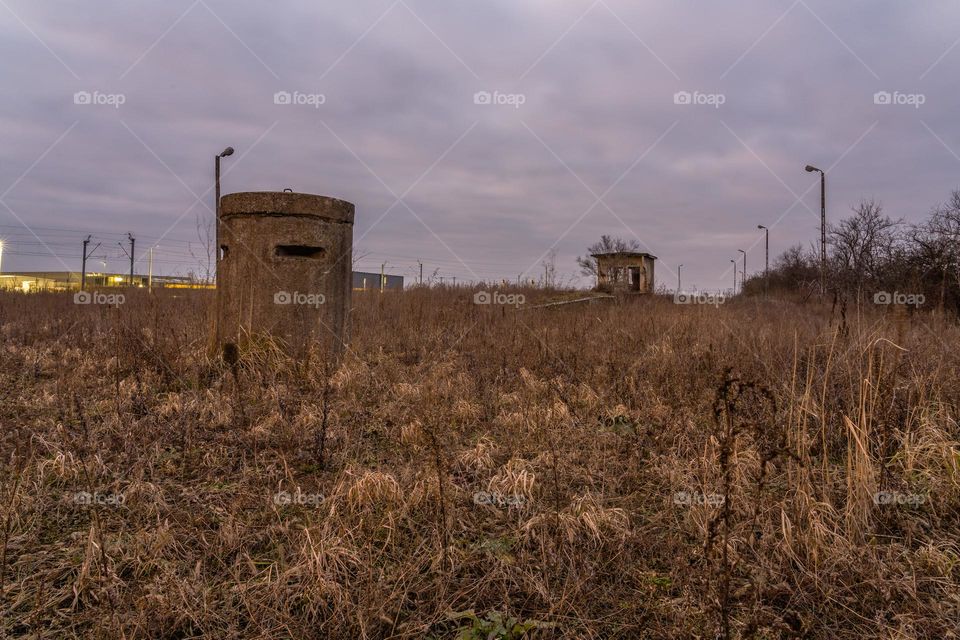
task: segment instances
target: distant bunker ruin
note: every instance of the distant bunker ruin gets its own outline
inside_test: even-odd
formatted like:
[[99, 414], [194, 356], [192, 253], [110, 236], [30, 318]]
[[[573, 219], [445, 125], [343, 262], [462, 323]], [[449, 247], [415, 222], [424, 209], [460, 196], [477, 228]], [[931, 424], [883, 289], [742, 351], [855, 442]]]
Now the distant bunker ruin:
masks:
[[645, 294], [652, 293], [655, 287], [654, 272], [654, 265], [657, 258], [649, 253], [621, 251], [617, 252], [590, 254], [597, 262], [597, 290], [613, 293], [626, 293]]
[[277, 339], [290, 355], [301, 357], [315, 344], [323, 354], [339, 355], [349, 339], [349, 313], [351, 305], [352, 235], [355, 208], [352, 203], [320, 195], [286, 192], [241, 192], [224, 196], [220, 201], [217, 288], [216, 342], [224, 356], [250, 346], [250, 342], [266, 336]]

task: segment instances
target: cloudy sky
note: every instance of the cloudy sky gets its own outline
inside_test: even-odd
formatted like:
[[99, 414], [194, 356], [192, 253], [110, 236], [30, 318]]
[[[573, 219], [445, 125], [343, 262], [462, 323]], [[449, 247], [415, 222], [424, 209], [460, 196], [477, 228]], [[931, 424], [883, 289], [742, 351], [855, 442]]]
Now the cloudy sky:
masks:
[[369, 0], [257, 3], [203, 0], [69, 2], [0, 0], [0, 237], [5, 240], [2, 270], [79, 269], [82, 238], [92, 234], [96, 268], [126, 270], [121, 240], [134, 233], [138, 258], [153, 245], [157, 272], [204, 271], [203, 228], [211, 218], [213, 156], [229, 144], [237, 151], [224, 161], [223, 192], [287, 189], [339, 197], [356, 203], [356, 268], [415, 276], [420, 259], [426, 272], [461, 281], [541, 276], [543, 254], [555, 248], [557, 272], [576, 283], [575, 257], [603, 233], [636, 240], [658, 257], [657, 282], [672, 288], [681, 262], [685, 287], [716, 288], [732, 284], [731, 260], [747, 249], [749, 272], [763, 266], [762, 223], [771, 227], [771, 255], [819, 236], [818, 178], [802, 169], [807, 162], [828, 170], [828, 216], [836, 220], [862, 197], [880, 199], [890, 215], [916, 221], [960, 184], [960, 122], [957, 118], [960, 6], [955, 1], [849, 0], [742, 0], [734, 3], [699, 0]]

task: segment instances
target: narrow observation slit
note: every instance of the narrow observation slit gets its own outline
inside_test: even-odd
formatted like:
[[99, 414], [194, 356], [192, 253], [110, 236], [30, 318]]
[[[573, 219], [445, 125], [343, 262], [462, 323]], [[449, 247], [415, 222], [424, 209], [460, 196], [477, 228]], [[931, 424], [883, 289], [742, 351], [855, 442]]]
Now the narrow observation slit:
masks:
[[318, 259], [323, 257], [325, 253], [325, 249], [321, 247], [302, 245], [276, 245], [274, 253], [275, 257], [284, 257]]
[[227, 245], [221, 245], [220, 248], [220, 258], [221, 260], [226, 258], [229, 252], [229, 249]]

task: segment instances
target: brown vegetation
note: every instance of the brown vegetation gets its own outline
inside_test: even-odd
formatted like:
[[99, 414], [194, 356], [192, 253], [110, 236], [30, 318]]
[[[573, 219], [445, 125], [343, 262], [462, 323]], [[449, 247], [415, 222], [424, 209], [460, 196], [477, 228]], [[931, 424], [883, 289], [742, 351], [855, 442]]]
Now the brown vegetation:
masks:
[[0, 303], [0, 637], [103, 637], [404, 638], [445, 637], [622, 638], [956, 638], [960, 609], [960, 358], [956, 323], [892, 305], [833, 312], [830, 306], [736, 300], [720, 306], [676, 305], [657, 297], [527, 310], [472, 303], [472, 290], [428, 289], [356, 296], [351, 348], [339, 367], [287, 362], [270, 342], [228, 364], [206, 357], [209, 293], [130, 295], [120, 308], [73, 304], [70, 294], [2, 295]]

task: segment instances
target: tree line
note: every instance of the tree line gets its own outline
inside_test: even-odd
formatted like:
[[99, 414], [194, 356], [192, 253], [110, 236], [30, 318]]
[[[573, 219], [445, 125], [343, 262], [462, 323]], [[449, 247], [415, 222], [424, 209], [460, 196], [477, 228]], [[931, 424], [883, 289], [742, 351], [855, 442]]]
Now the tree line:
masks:
[[[854, 207], [850, 216], [827, 227], [827, 259], [825, 279], [828, 294], [860, 300], [886, 303], [909, 296], [918, 307], [948, 309], [960, 315], [960, 252], [957, 247], [960, 236], [960, 190], [955, 190], [946, 201], [935, 206], [923, 222], [910, 224], [886, 214], [881, 203], [874, 200], [864, 200]], [[792, 294], [806, 298], [818, 292], [820, 285], [820, 255], [815, 249], [796, 244], [775, 259], [768, 274], [758, 273], [746, 279], [742, 290], [745, 295]]]

